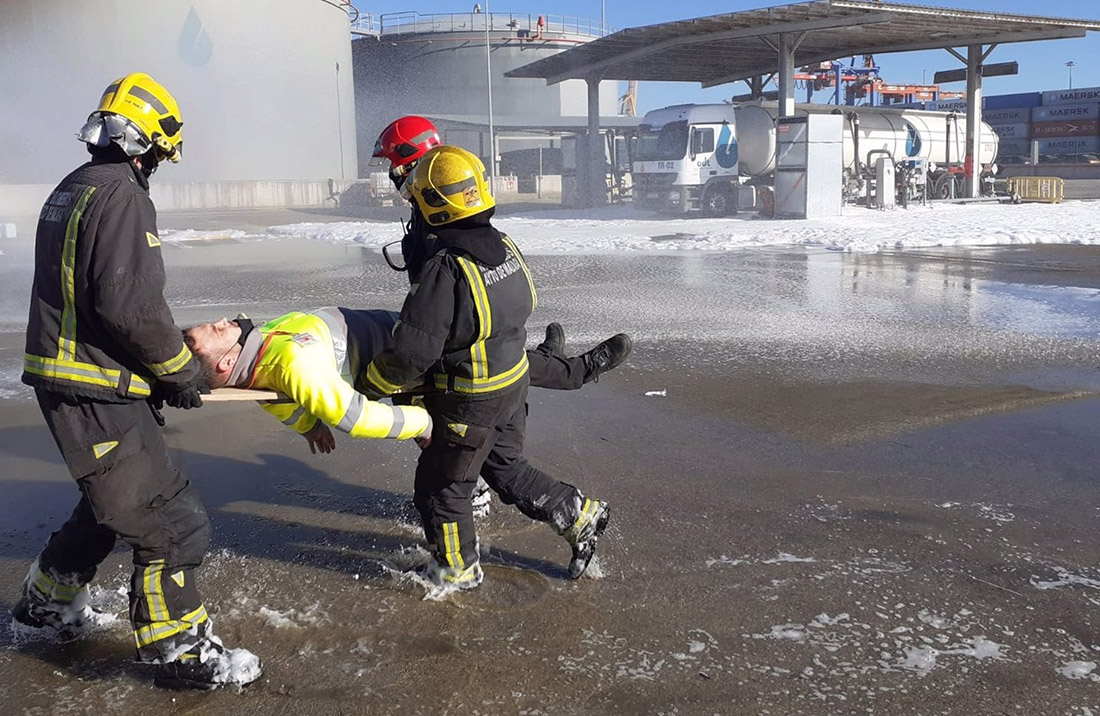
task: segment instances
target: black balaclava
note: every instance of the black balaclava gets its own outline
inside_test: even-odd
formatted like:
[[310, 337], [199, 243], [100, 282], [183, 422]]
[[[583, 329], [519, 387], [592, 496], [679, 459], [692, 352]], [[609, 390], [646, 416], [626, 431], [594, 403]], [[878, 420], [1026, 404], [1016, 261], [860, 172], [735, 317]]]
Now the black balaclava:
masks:
[[141, 160], [142, 166], [140, 170], [142, 174], [147, 180], [155, 173], [159, 163], [159, 158], [155, 145], [141, 155]]
[[427, 235], [431, 228], [424, 219], [418, 206], [414, 203], [409, 221], [405, 227], [406, 231], [401, 241], [401, 250], [410, 283], [417, 283], [424, 264], [430, 256]]

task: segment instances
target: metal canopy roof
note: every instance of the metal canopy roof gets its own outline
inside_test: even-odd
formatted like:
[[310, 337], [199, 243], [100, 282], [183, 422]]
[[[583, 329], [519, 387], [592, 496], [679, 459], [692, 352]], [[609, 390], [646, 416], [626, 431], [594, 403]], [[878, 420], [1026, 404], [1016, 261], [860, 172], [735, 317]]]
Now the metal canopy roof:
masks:
[[550, 85], [569, 79], [676, 81], [699, 81], [704, 88], [775, 72], [777, 65], [776, 40], [781, 33], [796, 36], [795, 65], [802, 66], [846, 56], [1079, 37], [1091, 30], [1100, 30], [1100, 21], [1091, 21], [953, 9], [862, 0], [817, 0], [806, 2], [626, 29], [508, 72], [507, 77], [544, 78]]

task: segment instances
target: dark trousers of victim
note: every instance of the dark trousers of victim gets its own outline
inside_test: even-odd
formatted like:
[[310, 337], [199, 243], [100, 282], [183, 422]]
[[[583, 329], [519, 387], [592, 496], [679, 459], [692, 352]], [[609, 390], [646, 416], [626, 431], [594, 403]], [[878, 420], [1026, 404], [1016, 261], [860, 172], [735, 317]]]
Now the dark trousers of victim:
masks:
[[583, 359], [579, 357], [563, 357], [552, 354], [545, 346], [541, 345], [527, 352], [529, 367], [529, 379], [531, 387], [559, 390], [575, 390], [582, 387], [585, 370]]
[[479, 473], [505, 504], [515, 505], [522, 513], [535, 520], [551, 523], [560, 531], [564, 513], [571, 512], [579, 493], [575, 487], [558, 481], [530, 464], [523, 454], [526, 423], [528, 382], [526, 377], [515, 385], [487, 396], [474, 396], [453, 392], [425, 395], [425, 405], [433, 420], [432, 442], [422, 453], [417, 466], [414, 487], [414, 501], [420, 515], [427, 541], [434, 547], [437, 561], [446, 566], [464, 568], [478, 561], [477, 541], [472, 512], [471, 498]]
[[39, 559], [40, 568], [78, 577], [81, 583], [88, 583], [120, 538], [132, 548], [133, 558], [129, 611], [139, 660], [160, 663], [172, 660], [204, 638], [210, 625], [196, 585], [195, 573], [210, 543], [210, 523], [196, 489], [171, 462], [160, 426], [146, 402], [110, 403], [37, 389], [35, 393], [46, 422], [82, 495], [68, 522], [51, 535]]

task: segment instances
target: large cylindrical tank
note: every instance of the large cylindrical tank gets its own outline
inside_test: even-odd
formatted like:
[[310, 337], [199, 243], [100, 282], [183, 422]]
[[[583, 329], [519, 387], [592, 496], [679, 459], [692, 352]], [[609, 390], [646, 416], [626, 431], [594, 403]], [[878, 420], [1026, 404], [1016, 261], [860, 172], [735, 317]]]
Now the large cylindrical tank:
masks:
[[[412, 12], [382, 15], [374, 34], [353, 41], [361, 169], [366, 167], [376, 137], [391, 120], [406, 114], [419, 114], [435, 119], [445, 133], [444, 140], [462, 145], [484, 157], [489, 154], [489, 146], [471, 146], [488, 142], [482, 128], [488, 120], [490, 72], [494, 122], [499, 138], [526, 128], [560, 127], [565, 123], [583, 130], [587, 113], [587, 87], [583, 80], [568, 80], [550, 86], [542, 79], [510, 78], [503, 75], [514, 69], [598, 38], [605, 31], [598, 20], [522, 13], [468, 13], [423, 14]], [[608, 81], [600, 84], [600, 116], [617, 115], [618, 82]]]
[[[868, 153], [874, 150], [886, 150], [897, 160], [922, 158], [941, 167], [964, 164], [966, 115], [950, 115], [944, 112], [830, 105], [796, 105], [796, 115], [841, 112], [846, 115], [853, 112], [858, 116], [859, 159], [862, 165], [868, 165]], [[747, 176], [765, 176], [774, 171], [776, 156], [776, 127], [777, 107], [766, 104], [743, 104], [735, 109], [736, 134], [738, 141], [740, 172]], [[983, 122], [981, 128], [980, 162], [984, 167], [992, 164], [997, 157], [998, 136], [989, 125]], [[846, 169], [854, 168], [856, 157], [856, 144], [853, 133], [854, 122], [850, 120], [844, 123], [843, 161]]]
[[91, 2], [38, 0], [0, 2], [0, 180], [0, 184], [53, 184], [89, 156], [75, 136], [109, 82], [136, 70], [149, 73], [177, 98], [183, 117], [184, 156], [180, 164], [161, 168], [156, 180], [173, 183], [251, 180], [317, 180], [357, 176], [349, 7], [346, 0], [192, 0], [185, 2], [150, 2], [146, 0], [98, 0]]

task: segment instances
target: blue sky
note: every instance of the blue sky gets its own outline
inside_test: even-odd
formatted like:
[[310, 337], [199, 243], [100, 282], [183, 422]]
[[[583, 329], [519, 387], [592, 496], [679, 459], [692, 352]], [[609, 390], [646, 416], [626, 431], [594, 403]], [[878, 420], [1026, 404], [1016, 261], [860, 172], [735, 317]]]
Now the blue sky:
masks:
[[[991, 54], [989, 62], [1018, 61], [1020, 66], [1019, 76], [987, 78], [983, 84], [987, 94], [1001, 94], [1066, 88], [1070, 70], [1064, 65], [1068, 60], [1077, 63], [1073, 70], [1073, 87], [1100, 87], [1100, 31], [1085, 38], [1002, 45]], [[600, 19], [602, 4], [607, 22], [618, 29], [785, 4], [767, 0], [691, 0], [687, 3], [665, 0], [583, 0], [488, 0], [491, 11], [573, 16]], [[1043, 3], [1032, 0], [926, 0], [920, 4], [955, 8], [1100, 20], [1100, 3], [1096, 0], [1065, 0]], [[934, 71], [959, 68], [959, 62], [942, 50], [882, 55], [876, 58], [885, 80], [895, 84], [931, 82]], [[642, 83], [639, 88], [638, 112], [675, 103], [694, 102], [716, 102], [745, 91], [745, 84], [739, 83], [703, 90], [696, 83]], [[385, 13], [415, 11], [425, 14], [434, 13], [469, 12], [476, 0], [353, 0], [360, 10], [378, 16]], [[942, 86], [949, 90], [965, 90], [965, 82]], [[825, 101], [825, 93], [818, 93], [817, 100]]]

